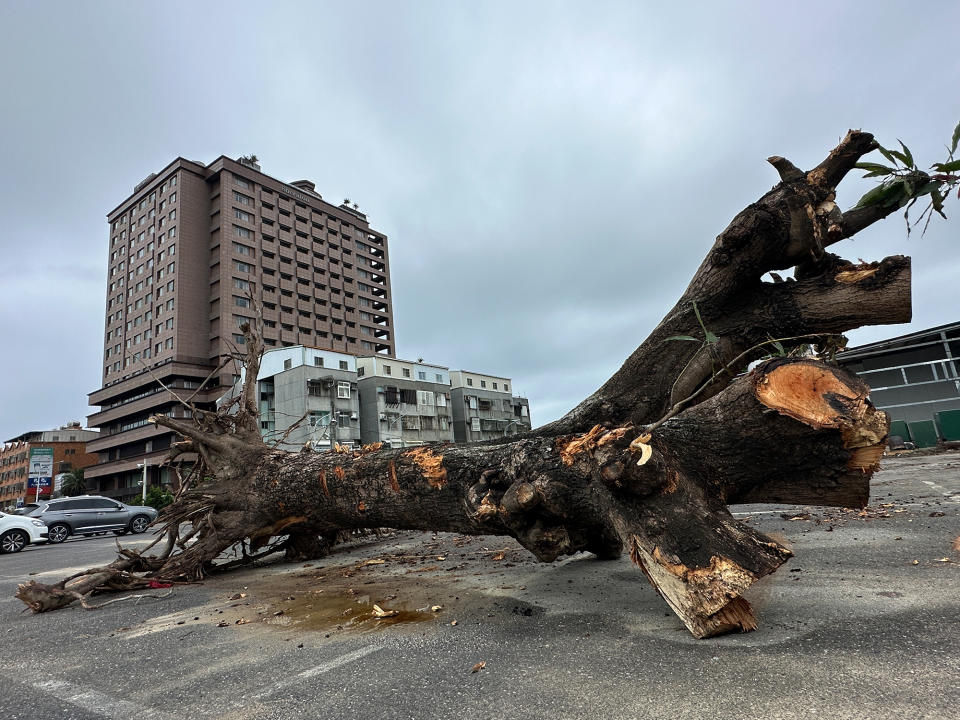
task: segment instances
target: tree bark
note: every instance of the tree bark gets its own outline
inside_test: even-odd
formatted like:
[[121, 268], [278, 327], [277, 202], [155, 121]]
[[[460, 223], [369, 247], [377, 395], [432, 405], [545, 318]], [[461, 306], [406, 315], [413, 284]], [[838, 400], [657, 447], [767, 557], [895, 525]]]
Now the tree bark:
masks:
[[[237, 564], [281, 549], [297, 560], [322, 554], [340, 531], [384, 527], [512, 536], [543, 562], [582, 550], [613, 558], [625, 550], [696, 638], [757, 627], [743, 591], [788, 560], [791, 551], [732, 518], [727, 503], [756, 502], [863, 506], [887, 436], [888, 418], [869, 404], [867, 385], [824, 360], [795, 357], [770, 358], [744, 373], [758, 358], [811, 343], [830, 350], [838, 333], [865, 324], [910, 320], [910, 259], [896, 256], [878, 263], [853, 265], [823, 250], [844, 236], [844, 217], [833, 202], [836, 184], [875, 143], [870, 135], [852, 130], [821, 164], [806, 174], [782, 158], [770, 158], [783, 180], [744, 212], [719, 236], [679, 302], [609, 381], [562, 419], [522, 436], [479, 445], [444, 445], [391, 451], [374, 445], [357, 451], [291, 454], [265, 446], [260, 437], [255, 390], [262, 342], [256, 329], [244, 328], [248, 337], [247, 382], [230, 413], [196, 413], [191, 423], [159, 415], [152, 419], [187, 438], [179, 449], [198, 452], [209, 480], [188, 484], [164, 516], [168, 548], [156, 559], [126, 551], [115, 563], [50, 586], [28, 582], [17, 595], [36, 612], [56, 609], [98, 590], [141, 586], [147, 578], [168, 582], [192, 581], [217, 568], [215, 561], [227, 548], [241, 548]], [[795, 278], [784, 282], [762, 280], [768, 272], [796, 266]], [[863, 213], [855, 214], [856, 231], [866, 226]], [[179, 531], [189, 521], [191, 545]]]

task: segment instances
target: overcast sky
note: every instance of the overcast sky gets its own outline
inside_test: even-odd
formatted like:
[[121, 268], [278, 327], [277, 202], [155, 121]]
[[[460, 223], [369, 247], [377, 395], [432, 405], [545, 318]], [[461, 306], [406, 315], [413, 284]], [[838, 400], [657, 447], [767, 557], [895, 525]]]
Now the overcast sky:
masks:
[[[940, 159], [960, 112], [959, 4], [955, 2], [734, 3], [478, 2], [56, 2], [1, 0], [0, 33], [2, 168], [0, 172], [0, 440], [87, 416], [86, 395], [100, 386], [108, 237], [105, 217], [142, 179], [179, 155], [206, 163], [221, 155], [258, 154], [264, 171], [282, 180], [311, 179], [328, 201], [354, 200], [390, 241], [398, 356], [513, 377], [515, 390], [528, 396], [536, 425], [556, 418], [605, 381], [677, 299], [719, 231], [778, 179], [764, 158], [779, 153], [805, 169], [815, 165], [849, 128], [864, 128], [888, 145], [902, 138], [925, 166]], [[907, 238], [899, 215], [836, 247], [853, 261], [900, 253], [913, 255], [914, 323], [852, 332], [853, 345], [960, 319], [960, 201], [946, 207], [951, 219]], [[841, 208], [854, 204], [871, 182], [850, 178], [839, 190]]]

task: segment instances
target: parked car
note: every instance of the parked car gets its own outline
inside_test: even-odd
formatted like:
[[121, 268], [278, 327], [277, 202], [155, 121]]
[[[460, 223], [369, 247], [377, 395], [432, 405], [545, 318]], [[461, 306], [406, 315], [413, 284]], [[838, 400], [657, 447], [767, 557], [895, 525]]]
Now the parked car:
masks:
[[27, 503], [22, 506], [15, 509], [10, 512], [14, 515], [26, 516], [39, 507], [39, 504], [35, 503]]
[[0, 512], [0, 553], [9, 553], [18, 552], [32, 542], [46, 541], [48, 537], [48, 528], [42, 520], [12, 515]]
[[73, 534], [86, 535], [101, 534], [109, 530], [120, 536], [128, 532], [142, 533], [158, 515], [154, 508], [146, 506], [132, 506], [103, 496], [79, 496], [42, 502], [28, 516], [44, 521], [48, 528], [48, 540], [52, 543], [61, 543]]

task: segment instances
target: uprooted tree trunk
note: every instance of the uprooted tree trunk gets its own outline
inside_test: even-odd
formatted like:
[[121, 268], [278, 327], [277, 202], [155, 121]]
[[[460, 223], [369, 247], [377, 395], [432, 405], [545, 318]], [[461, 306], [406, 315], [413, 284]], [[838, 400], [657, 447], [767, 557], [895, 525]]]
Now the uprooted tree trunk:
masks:
[[[678, 303], [607, 384], [561, 419], [523, 436], [480, 445], [447, 445], [409, 449], [287, 453], [264, 445], [260, 436], [255, 393], [262, 339], [249, 328], [245, 383], [232, 414], [195, 411], [193, 423], [158, 415], [152, 422], [174, 429], [187, 439], [178, 449], [198, 452], [207, 478], [190, 484], [164, 514], [167, 547], [156, 558], [125, 550], [115, 562], [49, 586], [32, 582], [21, 586], [16, 595], [37, 612], [60, 608], [95, 591], [144, 587], [154, 582], [196, 581], [216, 567], [215, 561], [226, 549], [240, 547], [245, 561], [283, 548], [293, 558], [317, 557], [344, 530], [384, 527], [512, 536], [542, 561], [583, 550], [607, 559], [626, 551], [696, 638], [757, 626], [742, 592], [790, 558], [790, 550], [733, 518], [726, 505], [741, 502], [863, 506], [887, 436], [888, 419], [867, 400], [869, 389], [858, 379], [820, 359], [790, 356], [800, 346], [834, 347], [839, 333], [862, 325], [907, 322], [910, 317], [910, 259], [895, 256], [878, 263], [853, 265], [823, 250], [886, 216], [895, 208], [858, 208], [841, 214], [834, 203], [835, 187], [861, 156], [877, 146], [869, 134], [852, 130], [819, 166], [804, 174], [783, 158], [770, 158], [782, 181], [739, 215], [719, 237]], [[765, 273], [796, 267], [790, 282], [764, 282]], [[782, 355], [744, 371], [775, 348]]]

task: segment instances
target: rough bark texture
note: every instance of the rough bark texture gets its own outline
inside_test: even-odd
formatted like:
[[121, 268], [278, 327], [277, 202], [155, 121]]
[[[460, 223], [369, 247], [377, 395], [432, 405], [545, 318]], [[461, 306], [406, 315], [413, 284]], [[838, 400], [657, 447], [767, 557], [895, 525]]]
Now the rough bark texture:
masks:
[[[790, 558], [790, 551], [733, 518], [726, 505], [735, 502], [799, 503], [862, 506], [886, 440], [888, 421], [867, 399], [868, 387], [823, 359], [784, 357], [767, 360], [744, 374], [750, 363], [777, 351], [813, 344], [828, 354], [841, 332], [865, 324], [902, 322], [910, 319], [910, 262], [904, 256], [856, 266], [824, 251], [827, 246], [884, 217], [856, 211], [848, 218], [834, 205], [835, 187], [860, 156], [875, 147], [871, 135], [852, 130], [821, 164], [805, 174], [783, 158], [770, 158], [783, 180], [738, 216], [717, 239], [678, 303], [608, 382], [564, 417], [527, 435], [474, 446], [445, 445], [391, 451], [373, 445], [362, 450], [291, 454], [264, 446], [258, 429], [255, 382], [247, 382], [231, 414], [196, 413], [193, 423], [157, 416], [153, 422], [178, 430], [187, 440], [176, 452], [198, 452], [209, 480], [188, 482], [174, 505], [163, 514], [166, 549], [155, 559], [127, 551], [114, 563], [51, 586], [28, 582], [17, 595], [36, 612], [62, 607], [97, 590], [142, 587], [150, 579], [171, 582], [194, 581], [217, 567], [216, 560], [227, 548], [241, 548], [236, 564], [282, 549], [293, 559], [318, 556], [344, 530], [385, 527], [513, 536], [543, 562], [583, 550], [607, 559], [626, 551], [696, 638], [757, 626], [742, 592]], [[258, 332], [248, 329], [247, 379], [256, 378], [262, 347]], [[763, 281], [767, 273], [796, 267], [790, 281]], [[681, 334], [702, 339], [695, 342], [674, 339]]]

